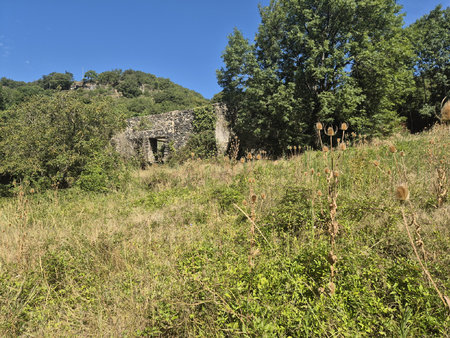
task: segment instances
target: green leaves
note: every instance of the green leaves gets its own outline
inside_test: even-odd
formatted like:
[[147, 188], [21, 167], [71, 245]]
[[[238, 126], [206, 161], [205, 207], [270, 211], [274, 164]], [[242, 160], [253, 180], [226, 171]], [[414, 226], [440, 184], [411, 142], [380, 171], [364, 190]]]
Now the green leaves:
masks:
[[40, 182], [45, 177], [48, 183], [55, 183], [62, 186], [70, 185], [83, 171], [95, 152], [102, 152], [109, 143], [110, 138], [123, 122], [123, 116], [116, 111], [111, 98], [89, 100], [85, 102], [74, 93], [57, 93], [53, 97], [37, 96], [11, 110], [5, 111], [5, 121], [0, 127], [2, 138], [0, 142], [0, 154], [3, 158], [0, 165], [0, 175], [15, 178], [21, 180], [25, 178]]
[[[223, 99], [230, 106], [232, 123], [247, 147], [268, 148], [279, 155], [288, 143], [312, 143], [314, 136], [313, 124], [319, 119], [331, 124], [353, 119], [359, 122], [353, 127], [358, 131], [370, 134], [385, 134], [393, 131], [402, 120], [396, 116], [412, 86], [412, 66], [413, 50], [402, 30], [402, 17], [398, 15], [400, 7], [392, 0], [357, 1], [353, 0], [332, 1], [324, 0], [273, 0], [269, 7], [260, 7], [261, 23], [254, 44], [250, 45], [237, 29], [229, 38], [229, 43], [223, 55], [225, 67], [218, 71], [218, 82], [224, 89]], [[390, 120], [389, 126], [384, 125], [380, 129], [381, 121]]]
[[[411, 129], [417, 129], [432, 123], [436, 121], [436, 116], [440, 110], [440, 102], [445, 96], [450, 94], [450, 7], [444, 9], [439, 5], [427, 15], [424, 16], [407, 28], [408, 37], [413, 45], [416, 57], [414, 66], [416, 78], [416, 86], [415, 91], [411, 94], [409, 111], [411, 115], [410, 120]], [[414, 117], [416, 126], [411, 121]]]
[[70, 89], [70, 87], [73, 81], [73, 74], [66, 71], [65, 73], [61, 73], [53, 72], [47, 75], [44, 75], [38, 82], [38, 84], [43, 87], [41, 88], [47, 89], [51, 89], [66, 90]]

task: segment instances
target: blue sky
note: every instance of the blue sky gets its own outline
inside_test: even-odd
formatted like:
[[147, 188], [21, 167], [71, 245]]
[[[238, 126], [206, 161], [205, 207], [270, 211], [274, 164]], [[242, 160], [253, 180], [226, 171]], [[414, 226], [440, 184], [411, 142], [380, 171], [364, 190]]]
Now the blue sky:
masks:
[[[84, 0], [0, 0], [0, 76], [23, 81], [33, 81], [48, 73], [68, 71], [74, 73], [76, 79], [81, 79], [83, 72], [92, 69], [98, 72], [119, 68], [140, 70], [170, 79], [183, 86], [198, 91], [208, 99], [221, 90], [216, 81], [215, 71], [223, 65], [220, 57], [227, 43], [227, 36], [236, 26], [252, 41], [260, 21], [257, 4], [269, 5], [270, 0]], [[406, 12], [405, 23], [410, 24], [440, 4], [446, 7], [450, 5], [450, 0], [398, 0]]]

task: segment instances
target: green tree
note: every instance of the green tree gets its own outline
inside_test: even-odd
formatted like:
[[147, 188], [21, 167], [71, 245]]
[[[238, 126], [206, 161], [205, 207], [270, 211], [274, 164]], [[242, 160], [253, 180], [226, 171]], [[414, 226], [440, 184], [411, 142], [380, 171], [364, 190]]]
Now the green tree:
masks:
[[47, 75], [45, 75], [39, 80], [36, 82], [44, 89], [53, 89], [66, 90], [70, 89], [71, 86], [73, 82], [73, 74], [69, 72], [66, 71], [65, 73], [61, 73], [53, 72]]
[[136, 97], [142, 94], [142, 92], [140, 89], [141, 82], [140, 84], [138, 77], [135, 73], [131, 73], [127, 71], [123, 73], [122, 78], [119, 83], [117, 87], [117, 88], [125, 97], [130, 98]]
[[24, 103], [3, 112], [3, 121], [0, 125], [0, 133], [2, 137], [0, 141], [0, 177], [8, 177], [21, 180], [27, 178], [36, 182], [45, 183], [55, 182], [62, 186], [66, 186], [76, 181], [91, 160], [95, 153], [101, 153], [108, 145], [113, 134], [123, 123], [123, 117], [115, 108], [113, 99], [108, 97], [90, 99], [71, 92], [55, 93], [51, 96], [34, 96]]
[[98, 79], [99, 83], [103, 85], [109, 85], [114, 87], [118, 85], [121, 77], [122, 71], [123, 70], [117, 69], [113, 70], [104, 72], [99, 74]]
[[407, 28], [416, 55], [415, 70], [415, 74], [416, 90], [411, 97], [409, 109], [410, 116], [409, 122], [411, 129], [418, 130], [436, 121], [435, 114], [439, 111], [441, 100], [446, 96], [450, 96], [450, 6], [443, 10], [440, 4], [428, 14], [424, 16]]
[[27, 83], [20, 81], [16, 81], [11, 79], [5, 78], [7, 77], [3, 77], [1, 78], [0, 79], [0, 86], [2, 86], [7, 87], [12, 89], [17, 88], [21, 86], [23, 86]]
[[92, 83], [97, 81], [99, 76], [94, 70], [89, 70], [84, 74], [83, 81], [84, 82]]
[[4, 92], [3, 88], [0, 84], [0, 110], [2, 110], [6, 109], [7, 102], [6, 95]]
[[247, 142], [248, 146], [270, 147], [275, 153], [280, 153], [289, 144], [312, 143], [314, 136], [313, 125], [318, 120], [330, 124], [346, 121], [359, 131], [375, 134], [388, 133], [398, 126], [400, 121], [397, 112], [405, 101], [412, 79], [411, 65], [412, 49], [402, 30], [402, 17], [398, 15], [400, 9], [395, 0], [272, 0], [269, 6], [260, 8], [261, 22], [254, 44], [250, 44], [237, 29], [229, 37], [229, 42], [223, 55], [225, 66], [217, 72], [218, 82], [222, 87], [225, 102], [230, 106], [232, 123], [237, 131]]

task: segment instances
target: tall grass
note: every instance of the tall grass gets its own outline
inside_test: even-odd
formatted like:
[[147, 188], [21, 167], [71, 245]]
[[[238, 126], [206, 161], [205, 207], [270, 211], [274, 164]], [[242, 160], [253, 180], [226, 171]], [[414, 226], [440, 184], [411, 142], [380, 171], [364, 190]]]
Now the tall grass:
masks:
[[[130, 181], [116, 192], [97, 194], [75, 189], [35, 193], [25, 186], [18, 186], [15, 197], [0, 199], [0, 335], [5, 336], [29, 335], [40, 336], [152, 336], [221, 336], [238, 335], [261, 336], [445, 336], [450, 329], [448, 312], [421, 267], [404, 228], [404, 218], [414, 214], [426, 249], [426, 268], [444, 297], [450, 289], [450, 207], [447, 196], [448, 184], [436, 168], [449, 175], [449, 131], [442, 126], [420, 135], [398, 135], [388, 140], [375, 140], [347, 147], [344, 154], [336, 147], [333, 152], [294, 152], [290, 158], [273, 161], [250, 158], [242, 161], [223, 159], [200, 161], [194, 158], [179, 166], [156, 166], [135, 173]], [[407, 209], [395, 198], [395, 189], [406, 182], [409, 194]], [[333, 268], [333, 291], [325, 292], [330, 282], [330, 264]], [[330, 241], [330, 235], [337, 224], [339, 231]], [[389, 146], [393, 144], [398, 152], [390, 153]]]

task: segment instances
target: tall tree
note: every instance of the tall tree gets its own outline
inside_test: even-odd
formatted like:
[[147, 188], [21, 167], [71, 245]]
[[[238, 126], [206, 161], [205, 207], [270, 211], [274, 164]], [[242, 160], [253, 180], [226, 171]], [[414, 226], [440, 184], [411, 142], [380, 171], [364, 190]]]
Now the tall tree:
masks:
[[[428, 14], [424, 16], [407, 28], [416, 56], [415, 68], [416, 90], [413, 94], [410, 100], [411, 104], [409, 111], [411, 113], [409, 122], [412, 129], [417, 130], [435, 121], [435, 115], [439, 110], [441, 100], [446, 96], [450, 96], [450, 6], [443, 10], [441, 4]], [[416, 123], [412, 123], [415, 119]]]
[[97, 81], [99, 76], [96, 71], [92, 70], [89, 70], [84, 74], [83, 81], [88, 83], [92, 83]]
[[3, 90], [3, 88], [0, 84], [0, 110], [2, 110], [6, 109], [7, 103], [6, 95], [5, 94]]
[[86, 99], [73, 92], [59, 92], [51, 96], [37, 95], [22, 103], [3, 112], [0, 121], [0, 178], [8, 177], [20, 180], [27, 178], [36, 181], [55, 182], [65, 186], [70, 181], [78, 178], [93, 155], [105, 149], [114, 133], [123, 123], [123, 116], [116, 108], [114, 100], [109, 97]]
[[224, 100], [229, 104], [232, 111], [231, 117], [238, 133], [245, 137], [250, 147], [269, 147], [278, 154], [289, 144], [312, 143], [314, 134], [313, 125], [318, 120], [330, 124], [346, 121], [359, 131], [373, 134], [388, 133], [401, 122], [396, 112], [404, 102], [412, 80], [411, 64], [412, 49], [402, 30], [402, 17], [398, 15], [400, 8], [394, 0], [273, 0], [269, 6], [260, 8], [261, 22], [254, 44], [250, 44], [237, 29], [231, 36], [223, 56], [225, 66], [217, 72], [218, 82], [223, 88]]
[[114, 87], [118, 85], [121, 77], [122, 71], [123, 70], [117, 69], [113, 69], [115, 70], [107, 71], [103, 72], [99, 74], [98, 79], [99, 83], [105, 85], [110, 85]]
[[69, 72], [66, 71], [65, 73], [61, 73], [53, 72], [47, 75], [45, 75], [39, 80], [36, 82], [44, 89], [53, 89], [66, 90], [70, 89], [71, 85], [73, 82], [73, 74]]

